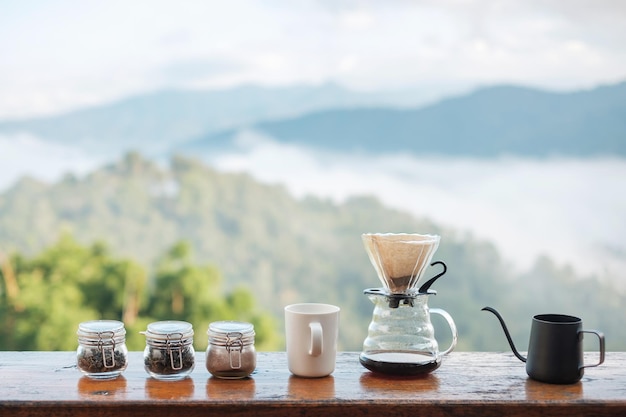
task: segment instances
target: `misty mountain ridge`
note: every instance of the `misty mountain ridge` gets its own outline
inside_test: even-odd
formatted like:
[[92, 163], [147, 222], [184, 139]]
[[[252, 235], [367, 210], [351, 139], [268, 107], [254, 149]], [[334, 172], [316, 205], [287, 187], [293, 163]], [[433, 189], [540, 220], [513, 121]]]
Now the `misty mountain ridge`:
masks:
[[[415, 109], [363, 108], [325, 110], [290, 119], [263, 122], [252, 126], [253, 130], [282, 143], [295, 144], [317, 149], [345, 152], [388, 153], [408, 152], [414, 154], [485, 157], [512, 155], [532, 157], [565, 156], [581, 157], [617, 155], [626, 157], [626, 82], [620, 84], [572, 93], [557, 93], [516, 86], [498, 86], [481, 89], [469, 94], [447, 99], [431, 105]], [[178, 148], [182, 152], [201, 152], [219, 147], [235, 138], [239, 131], [232, 130], [204, 137]]]
[[297, 116], [320, 109], [370, 106], [377, 105], [402, 106], [413, 105], [429, 98], [433, 93], [426, 93], [423, 97], [411, 91], [368, 93], [350, 91], [332, 83], [316, 86], [299, 86], [270, 88], [248, 85], [221, 90], [194, 91], [190, 90], [169, 90], [134, 96], [113, 103], [73, 111], [62, 115], [15, 121], [0, 121], [0, 134], [29, 133], [44, 139], [90, 151], [103, 152], [116, 156], [131, 150], [140, 150], [146, 154], [154, 154], [155, 150], [164, 150], [206, 134], [253, 124], [264, 121]]
[[502, 155], [537, 157], [556, 155], [583, 157], [602, 155], [626, 156], [626, 82], [587, 90], [572, 92], [554, 92], [519, 86], [498, 86], [482, 88], [466, 94], [460, 94], [429, 104], [426, 96], [414, 91], [381, 93], [354, 92], [333, 84], [276, 88], [248, 86], [212, 91], [165, 91], [133, 97], [107, 105], [80, 110], [59, 116], [17, 121], [0, 122], [0, 134], [30, 133], [44, 140], [116, 157], [129, 150], [138, 150], [147, 155], [167, 157], [175, 153], [200, 154], [234, 146], [234, 140], [241, 130], [255, 131], [280, 142], [337, 152], [437, 154], [451, 156], [492, 157]]

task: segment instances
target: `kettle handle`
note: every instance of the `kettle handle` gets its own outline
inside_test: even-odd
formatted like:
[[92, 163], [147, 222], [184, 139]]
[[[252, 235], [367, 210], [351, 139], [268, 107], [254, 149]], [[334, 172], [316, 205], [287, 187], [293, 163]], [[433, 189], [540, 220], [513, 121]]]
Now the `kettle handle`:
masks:
[[605, 340], [604, 335], [602, 332], [595, 330], [580, 330], [579, 333], [585, 333], [594, 334], [598, 337], [599, 341], [599, 350], [600, 354], [598, 363], [590, 365], [585, 365], [580, 367], [581, 369], [589, 367], [595, 367], [600, 365], [604, 362], [605, 358]]
[[455, 324], [452, 318], [449, 313], [442, 309], [436, 308], [429, 308], [429, 312], [432, 314], [437, 314], [441, 316], [445, 319], [449, 326], [451, 331], [452, 337], [452, 341], [450, 346], [444, 351], [439, 353], [441, 356], [446, 355], [452, 351], [455, 347], [457, 343], [458, 335], [457, 329]]
[[494, 314], [498, 319], [502, 327], [508, 342], [515, 356], [523, 362], [528, 360], [518, 352], [514, 344], [504, 320], [498, 312], [494, 309], [490, 307], [485, 307], [480, 310], [483, 311], [488, 311]]

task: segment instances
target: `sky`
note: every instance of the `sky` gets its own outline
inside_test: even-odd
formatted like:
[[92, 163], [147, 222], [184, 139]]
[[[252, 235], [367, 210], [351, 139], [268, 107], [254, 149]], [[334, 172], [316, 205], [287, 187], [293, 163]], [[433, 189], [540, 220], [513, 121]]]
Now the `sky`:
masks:
[[586, 88], [626, 80], [626, 2], [619, 0], [474, 0], [374, 1], [332, 0], [198, 1], [132, 0], [82, 1], [0, 0], [0, 120], [57, 114], [88, 105], [97, 105], [139, 93], [168, 88], [226, 88], [250, 82], [268, 86], [335, 82], [355, 90], [378, 90], [440, 86], [444, 89], [499, 83], [514, 83], [561, 90]]
[[[270, 86], [334, 83], [356, 90], [375, 91], [405, 89], [448, 92], [480, 86], [507, 83], [562, 91], [584, 89], [626, 80], [626, 1], [620, 0], [384, 0], [280, 0], [246, 1], [187, 0], [23, 1], [0, 0], [0, 121], [57, 114], [162, 89], [221, 89], [247, 84]], [[340, 201], [354, 194], [372, 193], [386, 203], [498, 243], [506, 257], [527, 268], [538, 255], [548, 252], [560, 262], [573, 263], [582, 273], [621, 276], [626, 264], [626, 247], [624, 223], [626, 159], [591, 160], [439, 160], [389, 154], [366, 160], [344, 155], [340, 159], [262, 141], [233, 155], [223, 155], [212, 163], [222, 170], [246, 170], [262, 181], [284, 183], [297, 197], [309, 193]], [[0, 137], [0, 193], [25, 174], [52, 181], [68, 172], [87, 173], [105, 162], [97, 156], [24, 134]], [[292, 164], [275, 164], [277, 157]], [[375, 167], [377, 178], [366, 177]]]

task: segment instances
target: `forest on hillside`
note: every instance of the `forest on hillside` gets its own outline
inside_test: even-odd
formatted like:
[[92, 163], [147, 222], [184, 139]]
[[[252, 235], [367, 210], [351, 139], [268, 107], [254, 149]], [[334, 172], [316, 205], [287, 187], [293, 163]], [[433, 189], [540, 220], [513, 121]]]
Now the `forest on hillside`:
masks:
[[[548, 258], [539, 258], [529, 271], [515, 271], [492, 244], [387, 207], [371, 197], [354, 198], [342, 204], [311, 197], [296, 200], [281, 186], [261, 184], [245, 174], [223, 174], [196, 160], [175, 156], [166, 168], [133, 153], [84, 177], [69, 175], [52, 185], [25, 178], [0, 196], [0, 321], [3, 325], [2, 349], [74, 349], [76, 322], [101, 317], [123, 319], [133, 334], [144, 329], [149, 320], [180, 319], [193, 322], [200, 347], [209, 321], [236, 317], [256, 323], [259, 350], [282, 349], [282, 308], [292, 302], [326, 302], [341, 306], [340, 350], [360, 350], [374, 308], [362, 290], [381, 286], [363, 248], [360, 235], [366, 232], [406, 232], [439, 234], [442, 242], [433, 259], [446, 261], [448, 273], [433, 285], [438, 294], [430, 298], [430, 305], [447, 309], [458, 323], [460, 350], [507, 350], [506, 340], [493, 316], [479, 310], [488, 304], [502, 312], [521, 350], [527, 342], [532, 314], [556, 312], [582, 316], [586, 328], [596, 328], [605, 332], [609, 351], [626, 349], [626, 332], [622, 324], [626, 295], [595, 277], [579, 277], [566, 265], [558, 265]], [[144, 341], [139, 338], [130, 342], [133, 348]], [[426, 270], [427, 278], [439, 271]]]
[[74, 350], [77, 343], [76, 329], [81, 321], [104, 319], [122, 320], [125, 324], [127, 345], [132, 350], [142, 350], [146, 339], [138, 332], [146, 330], [148, 323], [164, 319], [189, 321], [195, 327], [194, 343], [197, 349], [206, 349], [208, 324], [213, 321], [224, 320], [250, 321], [255, 327], [257, 345], [262, 349], [274, 350], [282, 343], [275, 329], [275, 320], [267, 313], [259, 313], [255, 308], [253, 295], [248, 289], [237, 288], [227, 293], [222, 288], [222, 278], [215, 266], [194, 264], [190, 246], [184, 242], [178, 242], [159, 258], [153, 275], [148, 280], [148, 271], [134, 260], [113, 257], [105, 243], [98, 242], [88, 246], [80, 245], [72, 236], [65, 234], [51, 246], [30, 259], [16, 253], [10, 257], [0, 256], [0, 350]]

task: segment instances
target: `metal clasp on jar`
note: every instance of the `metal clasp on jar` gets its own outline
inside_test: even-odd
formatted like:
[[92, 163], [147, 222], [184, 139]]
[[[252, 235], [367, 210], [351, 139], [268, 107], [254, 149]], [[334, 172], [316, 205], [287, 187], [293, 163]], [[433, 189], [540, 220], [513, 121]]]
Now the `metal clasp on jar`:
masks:
[[[106, 331], [102, 332], [97, 332], [98, 337], [97, 346], [100, 351], [102, 355], [103, 364], [104, 368], [115, 368], [115, 347], [116, 343], [114, 338], [115, 334], [113, 331]], [[111, 357], [110, 365], [107, 361], [107, 351], [110, 351], [110, 359]], [[101, 339], [103, 335], [107, 335], [110, 341]]]
[[241, 357], [241, 353], [243, 349], [243, 342], [242, 340], [243, 334], [239, 332], [232, 332], [227, 334], [226, 347], [226, 349], [229, 353], [229, 360], [231, 369], [240, 369], [242, 365]]
[[[171, 333], [167, 334], [166, 341], [166, 352], [170, 359], [170, 363], [173, 370], [181, 370], [183, 367], [183, 358], [182, 351], [183, 337], [184, 337], [183, 333]], [[180, 335], [176, 341], [176, 347], [172, 347], [172, 343], [171, 336], [174, 335]], [[178, 359], [179, 365], [175, 365], [174, 352], [178, 352]]]

